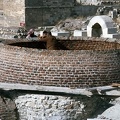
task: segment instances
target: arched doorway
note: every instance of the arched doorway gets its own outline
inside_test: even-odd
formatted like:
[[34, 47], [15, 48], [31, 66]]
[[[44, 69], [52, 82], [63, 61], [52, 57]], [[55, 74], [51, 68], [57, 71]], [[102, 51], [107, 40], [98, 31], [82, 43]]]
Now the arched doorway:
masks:
[[106, 15], [102, 15], [100, 16], [96, 16], [94, 17], [90, 20], [88, 25], [87, 26], [87, 36], [90, 37], [96, 37], [111, 38], [120, 38], [120, 35], [117, 31], [117, 29], [115, 25], [113, 19]]
[[95, 37], [100, 37], [102, 33], [102, 28], [99, 23], [97, 23], [93, 25], [92, 28], [92, 36]]

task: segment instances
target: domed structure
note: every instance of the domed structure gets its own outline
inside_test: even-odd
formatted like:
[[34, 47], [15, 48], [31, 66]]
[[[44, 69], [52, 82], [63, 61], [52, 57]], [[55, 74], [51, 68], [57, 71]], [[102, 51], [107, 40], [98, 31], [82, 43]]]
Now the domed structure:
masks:
[[96, 16], [91, 19], [87, 27], [87, 36], [90, 37], [97, 37], [112, 38], [120, 38], [120, 34], [118, 33], [117, 32], [117, 27], [116, 29], [115, 24], [112, 19], [111, 17], [110, 19], [110, 17], [106, 15], [101, 15], [103, 16]]

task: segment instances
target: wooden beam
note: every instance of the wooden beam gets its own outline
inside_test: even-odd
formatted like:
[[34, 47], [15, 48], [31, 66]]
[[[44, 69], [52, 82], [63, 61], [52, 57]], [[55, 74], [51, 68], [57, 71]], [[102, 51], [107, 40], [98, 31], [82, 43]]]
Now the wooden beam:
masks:
[[7, 90], [21, 90], [36, 91], [48, 92], [63, 93], [70, 94], [79, 95], [83, 95], [90, 96], [93, 94], [91, 92], [86, 90], [87, 89], [80, 89], [76, 88], [72, 89], [67, 87], [62, 87], [48, 86], [34, 85], [21, 84], [17, 84], [16, 82], [16, 84], [8, 83], [0, 83], [0, 89]]
[[[110, 96], [108, 95], [116, 96], [120, 96], [118, 88], [119, 90], [120, 88], [120, 87], [105, 86], [97, 87], [83, 89], [81, 88], [82, 89], [78, 88], [73, 88], [63, 87], [47, 86], [35, 85], [19, 84], [15, 83], [17, 84], [9, 83], [0, 83], [0, 89], [5, 90], [22, 90], [35, 91], [39, 92], [39, 91], [43, 92], [47, 92], [62, 93], [71, 94], [78, 95], [82, 95], [89, 96], [89, 97], [93, 95], [103, 95], [108, 96], [106, 95]], [[112, 91], [114, 90], [118, 90], [118, 92], [116, 95], [116, 91], [114, 94]], [[108, 94], [106, 93], [110, 91], [111, 92], [113, 93], [108, 93]]]

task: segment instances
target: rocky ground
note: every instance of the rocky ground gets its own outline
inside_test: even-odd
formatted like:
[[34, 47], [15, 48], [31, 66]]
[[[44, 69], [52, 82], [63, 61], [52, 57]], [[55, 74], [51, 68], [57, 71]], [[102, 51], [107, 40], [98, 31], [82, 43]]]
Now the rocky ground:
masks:
[[70, 32], [76, 30], [80, 30], [88, 28], [87, 27], [87, 23], [88, 25], [89, 21], [92, 17], [85, 18], [81, 17], [75, 19], [73, 18], [71, 18], [61, 21], [57, 24], [56, 25], [51, 31], [69, 31]]

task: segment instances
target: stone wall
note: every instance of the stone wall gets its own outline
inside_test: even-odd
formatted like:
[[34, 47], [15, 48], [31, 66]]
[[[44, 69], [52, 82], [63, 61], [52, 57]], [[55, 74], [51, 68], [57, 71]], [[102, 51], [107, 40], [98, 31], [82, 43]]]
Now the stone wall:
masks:
[[79, 120], [85, 120], [89, 117], [95, 116], [98, 114], [99, 114], [107, 108], [109, 107], [109, 99], [103, 98], [102, 98], [95, 96], [90, 97], [77, 95], [69, 94], [51, 93], [41, 92], [43, 93], [38, 92], [34, 93], [34, 95], [32, 91], [29, 91], [29, 93], [24, 91], [6, 91], [0, 90], [0, 119], [3, 120], [47, 120]]
[[92, 96], [94, 97], [78, 96], [68, 95], [64, 96], [58, 95], [49, 95], [31, 94], [27, 94], [25, 95], [21, 95], [15, 99], [16, 106], [19, 112], [19, 114], [20, 120], [87, 120], [85, 119], [92, 117], [93, 115], [100, 114], [102, 110], [103, 112], [108, 106], [107, 99], [102, 99], [98, 97]]
[[4, 14], [4, 26], [7, 27], [13, 26], [18, 27], [19, 27], [21, 22], [26, 24], [26, 28], [28, 29], [32, 27], [33, 28], [35, 28], [41, 26], [48, 26], [57, 24], [60, 20], [63, 20], [70, 17], [87, 16], [91, 15], [95, 15], [96, 12], [98, 7], [94, 6], [85, 6], [77, 5], [77, 2], [73, 0], [65, 0], [67, 1], [61, 0], [54, 0], [50, 1], [46, 0], [34, 0], [36, 1], [30, 0], [18, 0], [20, 1], [12, 0], [8, 0], [10, 1], [4, 0], [3, 4]]
[[16, 27], [20, 26], [21, 21], [22, 22], [25, 22], [25, 0], [4, 0], [3, 4], [4, 16], [4, 25], [5, 27], [16, 26]]
[[19, 27], [21, 22], [26, 24], [26, 28], [28, 29], [31, 28], [35, 28], [41, 26], [48, 26], [55, 25], [61, 20], [63, 20], [72, 17], [84, 17], [93, 16], [96, 14], [97, 10], [101, 5], [105, 5], [117, 6], [120, 4], [120, 1], [119, 0], [115, 1], [111, 1], [91, 0], [54, 0], [48, 1], [50, 0], [17, 0], [19, 1], [13, 0], [4, 0], [3, 4], [4, 16], [4, 26], [7, 27], [12, 26]]
[[84, 17], [95, 16], [98, 8], [99, 8], [99, 6], [89, 5], [83, 5], [79, 6], [75, 6], [71, 13], [71, 18], [72, 16], [75, 17]]
[[[97, 41], [92, 43], [91, 45], [91, 41], [87, 41], [87, 42], [83, 40], [81, 41], [79, 40], [80, 43], [76, 45], [85, 46], [82, 48], [86, 48], [88, 47], [92, 50], [85, 50], [87, 49], [79, 50], [48, 50], [25, 48], [6, 45], [1, 44], [0, 47], [0, 79], [1, 77], [0, 82], [28, 84], [33, 85], [51, 86], [62, 87], [79, 88], [83, 88], [99, 86], [109, 85], [112, 83], [120, 83], [120, 70], [119, 72], [120, 66], [120, 51], [119, 49], [120, 47], [118, 43], [114, 42], [111, 44], [107, 44], [107, 42], [101, 42], [101, 43]], [[101, 50], [100, 48], [101, 45]], [[98, 47], [99, 49], [96, 48]]]
[[[68, 0], [70, 1], [66, 0], [67, 1], [62, 0], [56, 1], [58, 0], [47, 1], [49, 0], [38, 0], [34, 1], [30, 0], [26, 0], [26, 9], [25, 7], [26, 15], [26, 25], [28, 29], [30, 26], [35, 27], [49, 25], [55, 25], [59, 20], [64, 19], [70, 16], [71, 14], [72, 9], [74, 6], [74, 0]], [[33, 18], [35, 17], [36, 19]]]
[[120, 0], [76, 0], [77, 2], [83, 5], [116, 5], [120, 4]]
[[36, 120], [77, 120], [75, 119], [83, 120], [81, 119], [86, 117], [81, 115], [83, 115], [83, 111], [85, 107], [85, 105], [81, 102], [83, 101], [78, 100], [78, 99], [76, 96], [77, 100], [76, 101], [74, 96], [74, 98], [62, 96], [46, 95], [34, 95], [32, 94], [30, 95], [18, 96], [20, 97], [16, 98], [15, 102], [17, 106], [19, 112], [19, 116], [21, 120], [25, 120], [24, 119], [28, 120], [32, 119], [31, 120], [35, 119]]
[[58, 0], [60, 1], [56, 0], [50, 0], [52, 1], [46, 0], [34, 0], [36, 1], [29, 0], [25, 0], [25, 6], [28, 7], [37, 7], [35, 6], [39, 7], [43, 7], [41, 6], [46, 7], [73, 7], [75, 2], [74, 0], [69, 0], [63, 1], [65, 0]]
[[101, 0], [76, 0], [80, 2], [79, 3], [83, 4], [84, 5], [100, 5], [101, 4]]
[[[78, 5], [77, 6], [76, 1], [72, 0], [67, 0], [65, 1], [61, 0], [57, 1], [55, 0], [49, 1], [45, 0], [41, 0], [41, 2], [34, 1], [33, 3], [33, 1], [29, 2], [26, 0], [26, 9], [25, 7], [26, 14], [25, 19], [26, 17], [26, 27], [29, 28], [31, 27], [29, 26], [36, 27], [41, 26], [45, 26], [56, 25], [58, 22], [67, 18], [74, 17], [83, 16], [81, 17], [86, 16], [95, 15], [96, 12], [98, 7], [96, 6], [84, 6]], [[36, 19], [33, 18], [35, 17]]]
[[[71, 10], [70, 10], [71, 8], [62, 7], [60, 8], [58, 7], [48, 8], [44, 7], [46, 8], [41, 8], [35, 9], [37, 8], [33, 9], [35, 8], [26, 8], [26, 25], [27, 29], [31, 27], [36, 28], [40, 26], [46, 26], [58, 24], [56, 23], [58, 22], [62, 19], [64, 19], [70, 16], [71, 14]], [[36, 17], [36, 19], [33, 18]]]

